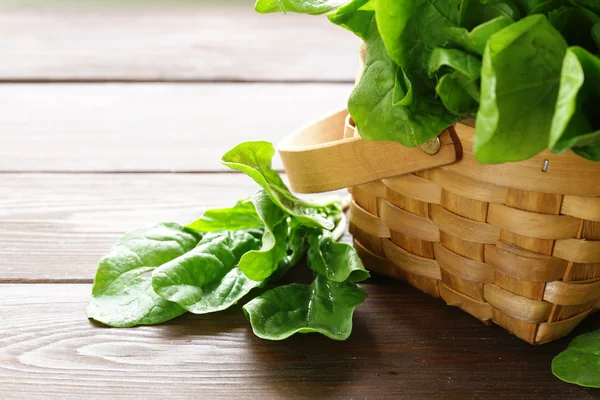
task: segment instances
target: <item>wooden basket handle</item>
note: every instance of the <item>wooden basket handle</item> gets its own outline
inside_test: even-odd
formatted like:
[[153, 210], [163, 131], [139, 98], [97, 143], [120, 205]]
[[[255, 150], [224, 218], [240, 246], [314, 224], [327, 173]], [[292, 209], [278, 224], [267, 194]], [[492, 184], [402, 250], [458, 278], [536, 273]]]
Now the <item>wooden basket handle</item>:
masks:
[[457, 160], [457, 152], [454, 142], [447, 129], [439, 135], [440, 145], [439, 151], [432, 156], [419, 147], [408, 148], [396, 142], [388, 141], [367, 141], [358, 136], [352, 124], [347, 110], [341, 110], [301, 129], [281, 141], [278, 148], [293, 191], [300, 193], [315, 193], [335, 190], [395, 176], [449, 164]]

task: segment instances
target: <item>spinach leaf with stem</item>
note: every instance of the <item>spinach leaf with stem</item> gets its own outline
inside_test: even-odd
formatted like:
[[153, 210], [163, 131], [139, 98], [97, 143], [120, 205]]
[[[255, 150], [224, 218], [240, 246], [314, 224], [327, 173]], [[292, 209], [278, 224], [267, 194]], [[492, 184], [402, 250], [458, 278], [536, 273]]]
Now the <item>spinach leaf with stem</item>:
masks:
[[348, 338], [352, 329], [352, 316], [354, 309], [366, 299], [367, 295], [365, 291], [354, 283], [348, 282], [339, 283], [329, 280], [325, 277], [318, 274], [310, 285], [294, 284], [278, 287], [270, 290], [252, 300], [242, 307], [252, 326], [254, 333], [259, 337], [271, 340], [282, 340], [296, 333], [306, 333], [317, 332], [336, 340], [344, 340]]
[[201, 239], [201, 234], [173, 223], [164, 223], [151, 227], [134, 230], [121, 237], [107, 255], [100, 260], [92, 289], [92, 296], [87, 307], [88, 317], [113, 327], [129, 327], [137, 325], [149, 325], [165, 322], [182, 314], [186, 311], [175, 303], [165, 300], [154, 292], [151, 282], [151, 273], [159, 266], [184, 255], [195, 248]]
[[328, 218], [328, 214], [333, 214], [341, 208], [338, 202], [321, 203], [309, 202], [302, 200], [293, 195], [282, 180], [277, 171], [273, 169], [271, 165], [275, 150], [271, 143], [262, 141], [255, 142], [245, 142], [236, 146], [222, 157], [222, 163], [229, 168], [243, 172], [265, 189], [271, 200], [285, 212], [293, 217], [306, 226], [316, 228], [323, 228], [329, 230], [334, 229], [334, 222]]

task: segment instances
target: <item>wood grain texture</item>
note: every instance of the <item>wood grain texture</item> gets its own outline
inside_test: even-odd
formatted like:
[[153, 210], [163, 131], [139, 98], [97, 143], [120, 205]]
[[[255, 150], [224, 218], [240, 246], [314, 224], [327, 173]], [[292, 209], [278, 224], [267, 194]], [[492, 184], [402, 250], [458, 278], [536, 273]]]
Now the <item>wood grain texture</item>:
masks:
[[89, 6], [55, 7], [5, 8], [0, 15], [0, 80], [23, 80], [171, 81], [244, 80], [251, 81], [336, 81], [353, 82], [357, 66], [357, 56], [360, 40], [351, 33], [329, 22], [326, 17], [291, 14], [260, 15], [253, 10], [253, 2], [249, 1], [234, 7], [201, 6], [200, 2], [188, 2], [187, 6], [139, 7]]
[[239, 199], [252, 195], [259, 188], [251, 179], [240, 173], [217, 174], [0, 174], [0, 282], [12, 281], [91, 282], [95, 273], [97, 262], [124, 232], [161, 221], [173, 221], [184, 224], [196, 219], [208, 208], [231, 206]]
[[[544, 346], [530, 346], [497, 327], [487, 327], [457, 308], [447, 307], [443, 303], [401, 283], [391, 285], [364, 285], [371, 296], [355, 313], [353, 334], [346, 342], [335, 342], [318, 335], [297, 335], [287, 341], [271, 342], [254, 337], [239, 307], [216, 315], [188, 315], [159, 326], [130, 329], [109, 329], [88, 322], [84, 310], [90, 289], [90, 285], [0, 285], [0, 398], [7, 399], [48, 397], [65, 399], [128, 398], [197, 398], [199, 392], [206, 398], [333, 399], [363, 398], [376, 399], [392, 398], [413, 399], [433, 398], [456, 399], [484, 399], [493, 398], [522, 399], [595, 399], [596, 392], [561, 382], [550, 373], [551, 358], [565, 347], [569, 338]], [[577, 333], [598, 327], [598, 318], [583, 322]]]
[[219, 164], [222, 154], [240, 142], [251, 140], [265, 140], [277, 143], [281, 138], [307, 122], [320, 117], [330, 110], [344, 107], [352, 85], [340, 84], [114, 84], [5, 84], [0, 89], [0, 171], [135, 171], [170, 172], [227, 170]]

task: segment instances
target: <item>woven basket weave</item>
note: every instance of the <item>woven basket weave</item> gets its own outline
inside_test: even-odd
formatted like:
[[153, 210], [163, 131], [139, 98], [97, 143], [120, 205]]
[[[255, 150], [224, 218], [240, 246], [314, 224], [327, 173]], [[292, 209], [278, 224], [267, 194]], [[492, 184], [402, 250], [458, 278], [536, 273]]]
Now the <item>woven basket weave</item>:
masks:
[[439, 135], [440, 152], [431, 156], [417, 148], [405, 148], [393, 142], [367, 142], [360, 138], [346, 112], [342, 111], [299, 131], [281, 143], [280, 151], [292, 188], [300, 192], [319, 192], [350, 186], [352, 197], [350, 227], [355, 246], [369, 269], [406, 281], [430, 295], [443, 298], [448, 304], [459, 307], [486, 323], [495, 322], [529, 343], [545, 343], [566, 335], [582, 320], [600, 307], [600, 164], [587, 161], [571, 153], [559, 155], [545, 152], [525, 161], [495, 165], [480, 165], [473, 156], [474, 127], [465, 120]]
[[[566, 335], [581, 321], [600, 307], [600, 164], [588, 161], [571, 153], [557, 155], [547, 151], [523, 162], [494, 165], [480, 165], [473, 156], [474, 121], [463, 121], [444, 131], [432, 142], [436, 151], [404, 147], [395, 142], [363, 141], [345, 109], [301, 129], [280, 143], [279, 149], [292, 189], [301, 193], [314, 193], [348, 187], [352, 195], [350, 227], [356, 249], [369, 269], [407, 282], [432, 296], [443, 298], [448, 304], [459, 307], [487, 324], [493, 321], [531, 344], [547, 343]], [[363, 45], [360, 50], [358, 81], [364, 68], [367, 48]]]

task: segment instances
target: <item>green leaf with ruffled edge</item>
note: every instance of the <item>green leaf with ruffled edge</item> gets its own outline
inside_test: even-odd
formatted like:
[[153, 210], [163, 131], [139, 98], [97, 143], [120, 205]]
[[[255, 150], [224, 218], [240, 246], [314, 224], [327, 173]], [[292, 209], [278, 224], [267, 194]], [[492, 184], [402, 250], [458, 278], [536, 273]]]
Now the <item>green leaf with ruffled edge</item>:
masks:
[[351, 282], [359, 282], [369, 278], [370, 274], [364, 267], [362, 262], [353, 246], [347, 243], [335, 242], [330, 232], [326, 231], [315, 231], [310, 234], [309, 238], [310, 248], [308, 252], [308, 263], [309, 267], [321, 275], [334, 282], [343, 282], [347, 280]]
[[366, 299], [367, 295], [365, 291], [354, 283], [347, 282], [339, 283], [331, 281], [318, 274], [311, 285], [294, 284], [278, 287], [268, 291], [246, 304], [243, 309], [252, 326], [254, 332], [258, 337], [271, 340], [282, 340], [296, 333], [307, 333], [316, 332], [336, 340], [344, 340], [348, 338], [352, 329], [352, 316], [354, 309]]
[[239, 262], [238, 268], [249, 278], [255, 281], [262, 281], [268, 278], [278, 267], [286, 252], [286, 246], [288, 230], [287, 223], [284, 222], [287, 216], [277, 205], [272, 202], [270, 197], [264, 190], [260, 190], [257, 194], [250, 198], [249, 200], [254, 206], [258, 215], [264, 223], [264, 234], [262, 238], [262, 245], [260, 249], [252, 250], [243, 255]]

